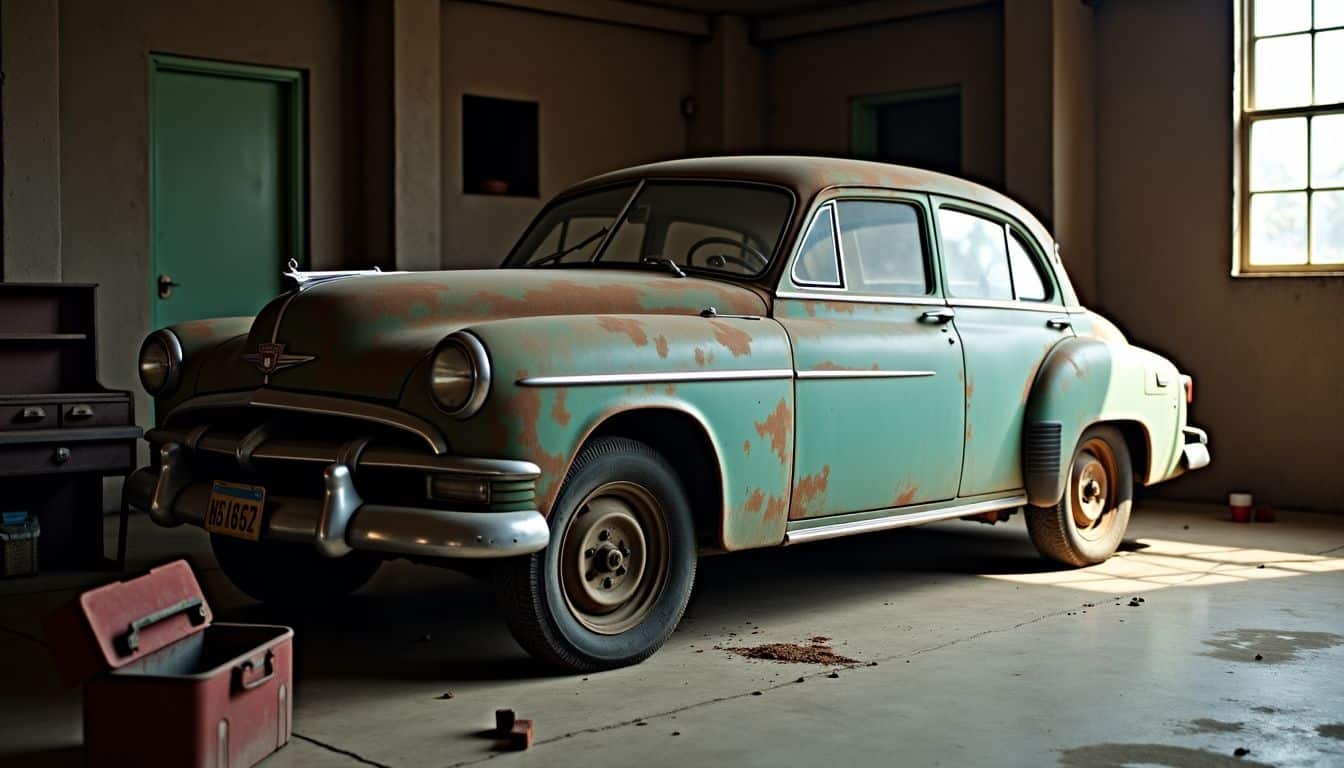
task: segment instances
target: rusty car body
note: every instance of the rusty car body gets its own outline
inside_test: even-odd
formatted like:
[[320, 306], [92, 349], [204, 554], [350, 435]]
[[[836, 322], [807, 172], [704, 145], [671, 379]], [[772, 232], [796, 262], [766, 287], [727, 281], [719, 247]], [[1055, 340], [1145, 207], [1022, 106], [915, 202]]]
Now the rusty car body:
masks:
[[[1030, 213], [1000, 193], [955, 177], [896, 166], [839, 159], [742, 157], [670, 161], [619, 171], [579, 183], [545, 207], [499, 270], [294, 275], [299, 284], [251, 317], [185, 323], [155, 332], [142, 347], [141, 375], [157, 402], [152, 463], [127, 481], [127, 500], [161, 524], [209, 527], [225, 573], [256, 598], [305, 600], [358, 588], [383, 558], [404, 557], [461, 568], [489, 562], [513, 632], [528, 650], [568, 669], [592, 669], [636, 662], [653, 652], [675, 627], [689, 595], [697, 554], [793, 544], [950, 518], [996, 520], [1025, 507], [1033, 541], [1045, 555], [1078, 566], [1112, 554], [1128, 520], [1132, 486], [1159, 482], [1209, 463], [1205, 434], [1186, 423], [1192, 381], [1166, 359], [1128, 343], [1115, 326], [1080, 305], [1049, 233]], [[265, 496], [249, 540], [205, 520], [219, 482], [239, 483]]]

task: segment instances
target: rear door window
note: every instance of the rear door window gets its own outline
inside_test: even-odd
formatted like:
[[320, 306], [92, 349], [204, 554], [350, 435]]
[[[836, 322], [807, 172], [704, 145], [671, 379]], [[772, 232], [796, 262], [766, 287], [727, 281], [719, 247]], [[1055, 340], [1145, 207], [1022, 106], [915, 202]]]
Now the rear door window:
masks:
[[1012, 300], [1014, 296], [1004, 224], [990, 219], [951, 208], [939, 208], [938, 215], [947, 279], [948, 294], [954, 297], [979, 299]]

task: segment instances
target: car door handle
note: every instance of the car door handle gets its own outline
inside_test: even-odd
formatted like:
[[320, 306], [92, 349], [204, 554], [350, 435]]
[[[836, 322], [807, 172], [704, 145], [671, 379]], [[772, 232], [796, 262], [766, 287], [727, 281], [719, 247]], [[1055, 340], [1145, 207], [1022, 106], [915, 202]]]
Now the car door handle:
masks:
[[1066, 318], [1060, 317], [1052, 317], [1046, 321], [1046, 325], [1052, 329], [1063, 330], [1071, 327], [1071, 321]]
[[920, 322], [939, 324], [947, 323], [955, 318], [955, 312], [950, 308], [948, 309], [932, 310], [924, 312], [919, 318]]

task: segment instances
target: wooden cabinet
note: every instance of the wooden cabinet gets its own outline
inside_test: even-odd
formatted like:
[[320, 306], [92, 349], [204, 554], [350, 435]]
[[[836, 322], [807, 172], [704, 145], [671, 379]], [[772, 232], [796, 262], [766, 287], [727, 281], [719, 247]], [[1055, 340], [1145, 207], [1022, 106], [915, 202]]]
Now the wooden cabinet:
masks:
[[0, 510], [26, 510], [37, 516], [41, 524], [40, 563], [62, 567], [95, 567], [103, 565], [103, 507], [101, 484], [103, 476], [124, 475], [134, 469], [140, 428], [136, 428], [130, 392], [105, 389], [97, 380], [95, 317], [95, 285], [0, 283]]

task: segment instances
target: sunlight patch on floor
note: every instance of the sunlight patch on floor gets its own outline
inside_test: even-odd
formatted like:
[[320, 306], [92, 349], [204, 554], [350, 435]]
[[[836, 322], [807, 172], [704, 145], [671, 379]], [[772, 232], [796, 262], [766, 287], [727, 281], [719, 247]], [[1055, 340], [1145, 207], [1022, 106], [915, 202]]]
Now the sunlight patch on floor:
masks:
[[1244, 547], [1219, 546], [1152, 538], [1137, 539], [1138, 549], [1119, 553], [1104, 563], [1083, 569], [1021, 574], [985, 574], [984, 578], [1030, 585], [1062, 586], [1095, 593], [1122, 594], [1150, 591], [1175, 586], [1205, 586], [1344, 570], [1344, 558]]

